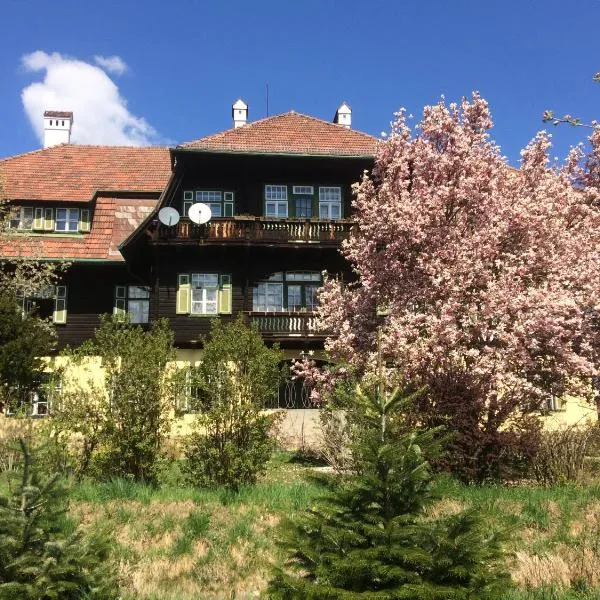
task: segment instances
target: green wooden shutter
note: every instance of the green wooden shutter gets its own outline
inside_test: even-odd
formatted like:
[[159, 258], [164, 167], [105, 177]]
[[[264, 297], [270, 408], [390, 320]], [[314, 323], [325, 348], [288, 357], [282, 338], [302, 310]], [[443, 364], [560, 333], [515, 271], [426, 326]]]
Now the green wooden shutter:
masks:
[[43, 230], [44, 226], [44, 209], [40, 207], [36, 207], [34, 210], [34, 217], [32, 229], [35, 230]]
[[126, 296], [126, 286], [115, 286], [115, 298], [113, 310], [113, 314], [120, 320], [125, 318], [127, 313]]
[[55, 226], [54, 219], [54, 212], [53, 208], [44, 208], [44, 218], [43, 227], [44, 231], [53, 231]]
[[54, 307], [53, 318], [53, 322], [57, 324], [65, 324], [67, 321], [67, 287], [63, 285], [58, 285], [55, 289]]
[[80, 211], [79, 226], [79, 231], [84, 232], [89, 232], [91, 227], [90, 222], [90, 212], [87, 208]]
[[232, 292], [231, 275], [227, 274], [219, 275], [219, 313], [224, 314], [231, 314], [232, 310]]
[[187, 274], [178, 274], [178, 286], [176, 296], [176, 314], [189, 314], [191, 306], [191, 295], [190, 276]]

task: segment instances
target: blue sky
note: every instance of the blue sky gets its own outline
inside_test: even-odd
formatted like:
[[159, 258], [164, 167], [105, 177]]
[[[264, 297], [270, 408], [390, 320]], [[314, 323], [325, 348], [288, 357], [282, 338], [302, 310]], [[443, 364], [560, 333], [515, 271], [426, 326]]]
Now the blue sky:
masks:
[[403, 106], [417, 117], [425, 104], [435, 103], [441, 94], [454, 101], [476, 89], [490, 102], [495, 125], [493, 136], [514, 165], [518, 163], [519, 151], [540, 128], [553, 129], [556, 156], [563, 157], [569, 145], [585, 138], [585, 131], [564, 126], [558, 129], [542, 123], [540, 114], [548, 107], [561, 114], [569, 111], [585, 120], [600, 118], [600, 84], [591, 82], [593, 74], [600, 70], [600, 0], [505, 0], [491, 3], [483, 0], [373, 0], [369, 2], [329, 0], [280, 1], [123, 0], [42, 2], [37, 0], [2, 0], [2, 33], [0, 37], [0, 157], [38, 148], [40, 143], [31, 122], [49, 97], [57, 105], [50, 109], [74, 109], [78, 140], [99, 143], [178, 143], [231, 127], [230, 106], [235, 99], [242, 96], [250, 106], [250, 121], [266, 115], [265, 89], [269, 85], [269, 113], [274, 114], [292, 109], [330, 120], [342, 99], [353, 107], [353, 127], [377, 135], [387, 130], [394, 111]]

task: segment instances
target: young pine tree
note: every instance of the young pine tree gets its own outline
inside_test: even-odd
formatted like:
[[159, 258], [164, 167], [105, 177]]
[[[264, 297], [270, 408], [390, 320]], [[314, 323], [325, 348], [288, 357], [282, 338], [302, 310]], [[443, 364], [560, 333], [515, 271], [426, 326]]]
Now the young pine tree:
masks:
[[396, 390], [393, 394], [365, 393], [357, 387], [353, 397], [355, 407], [350, 415], [356, 473], [344, 479], [333, 480], [329, 493], [296, 522], [289, 521], [283, 525], [283, 545], [291, 555], [289, 572], [279, 571], [269, 588], [270, 598], [290, 600], [370, 598], [417, 600], [451, 600], [496, 598], [499, 591], [508, 585], [509, 577], [501, 568], [502, 550], [499, 538], [476, 513], [470, 511], [446, 517], [435, 517], [425, 511], [435, 499], [434, 482], [427, 457], [437, 453], [436, 430], [411, 430], [403, 425], [401, 414], [415, 397]]
[[110, 551], [107, 541], [100, 539], [86, 539], [78, 532], [72, 533], [66, 514], [67, 504], [66, 491], [57, 476], [46, 478], [41, 476], [29, 446], [24, 440], [19, 441], [23, 459], [22, 470], [15, 489], [5, 495], [0, 495], [0, 600], [48, 600], [52, 599], [69, 600], [112, 600], [119, 597], [115, 574], [108, 559]]

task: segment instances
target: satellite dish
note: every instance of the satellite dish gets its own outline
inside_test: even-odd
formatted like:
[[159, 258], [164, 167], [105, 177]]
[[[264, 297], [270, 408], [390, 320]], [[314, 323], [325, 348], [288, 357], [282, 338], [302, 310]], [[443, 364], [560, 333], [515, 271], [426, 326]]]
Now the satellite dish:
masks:
[[180, 216], [178, 212], [175, 208], [169, 207], [165, 207], [159, 210], [158, 217], [159, 221], [163, 224], [169, 226], [173, 226], [177, 224], [180, 220]]
[[209, 221], [212, 215], [210, 207], [206, 204], [202, 203], [194, 203], [188, 210], [188, 216], [193, 223], [199, 224], [203, 224]]

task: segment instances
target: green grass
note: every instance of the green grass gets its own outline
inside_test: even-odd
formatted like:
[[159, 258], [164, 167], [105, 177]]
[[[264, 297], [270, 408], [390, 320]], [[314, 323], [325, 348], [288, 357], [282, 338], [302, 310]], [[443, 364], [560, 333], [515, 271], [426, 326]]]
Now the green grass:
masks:
[[[324, 489], [317, 481], [311, 466], [292, 454], [276, 453], [269, 464], [266, 475], [255, 485], [243, 487], [236, 493], [223, 489], [196, 489], [184, 483], [178, 463], [166, 470], [162, 485], [153, 487], [126, 480], [98, 483], [84, 482], [73, 487], [72, 496], [73, 520], [79, 520], [88, 531], [100, 535], [112, 535], [116, 556], [120, 562], [124, 578], [123, 596], [131, 600], [179, 600], [253, 597], [264, 588], [275, 566], [282, 564], [284, 558], [274, 542], [277, 522], [286, 517], [292, 518], [314, 502]], [[590, 581], [596, 581], [594, 571], [600, 573], [600, 484], [559, 486], [544, 488], [533, 485], [499, 486], [464, 486], [447, 477], [439, 483], [441, 502], [431, 509], [453, 511], [473, 507], [485, 513], [491, 528], [509, 529], [508, 551], [515, 557], [509, 568], [517, 580], [521, 572], [521, 589], [508, 590], [501, 600], [600, 600], [600, 587], [590, 591]], [[548, 561], [548, 572], [573, 567], [567, 583], [543, 580], [547, 575], [535, 572], [537, 559]]]

